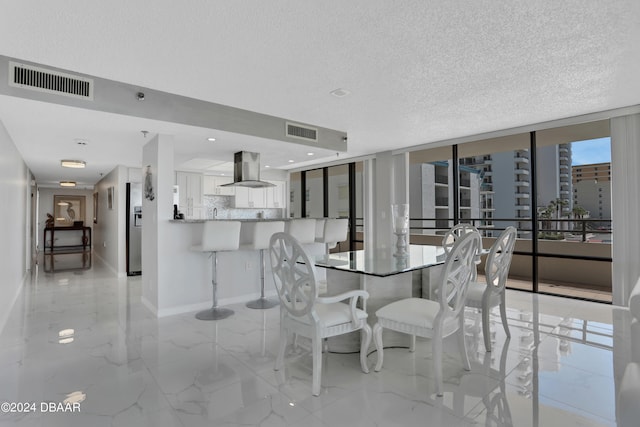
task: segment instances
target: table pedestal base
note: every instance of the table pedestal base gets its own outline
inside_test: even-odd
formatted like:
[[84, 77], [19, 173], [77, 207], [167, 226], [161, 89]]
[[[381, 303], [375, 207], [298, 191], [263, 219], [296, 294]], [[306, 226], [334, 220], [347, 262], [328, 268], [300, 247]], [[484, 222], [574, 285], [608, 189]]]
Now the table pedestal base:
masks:
[[[419, 271], [402, 273], [385, 277], [380, 277], [349, 272], [326, 269], [328, 294], [333, 295], [352, 290], [362, 289], [367, 291], [370, 295], [363, 309], [368, 313], [368, 324], [372, 327], [377, 322], [376, 311], [385, 305], [398, 300], [414, 296], [421, 297], [421, 275]], [[360, 352], [360, 332], [329, 338], [328, 343], [329, 352]], [[409, 335], [387, 330], [383, 330], [383, 342], [385, 347], [409, 347], [410, 339]], [[373, 341], [369, 350], [375, 349]]]

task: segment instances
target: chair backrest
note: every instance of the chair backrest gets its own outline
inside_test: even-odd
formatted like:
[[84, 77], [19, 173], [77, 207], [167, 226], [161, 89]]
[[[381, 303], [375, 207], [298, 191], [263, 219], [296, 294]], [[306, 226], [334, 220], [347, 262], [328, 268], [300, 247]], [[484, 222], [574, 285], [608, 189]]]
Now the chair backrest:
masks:
[[[466, 223], [459, 223], [447, 231], [444, 236], [442, 242], [442, 246], [448, 256], [454, 244], [458, 238], [467, 234], [475, 232], [479, 234], [478, 229], [474, 226], [470, 224]], [[480, 245], [479, 250], [482, 246]]]
[[241, 242], [244, 248], [258, 250], [269, 248], [271, 236], [275, 233], [284, 231], [285, 225], [283, 221], [258, 221], [254, 222], [245, 222], [243, 225], [244, 229], [242, 239], [246, 239], [249, 241]]
[[468, 286], [475, 268], [474, 262], [480, 243], [480, 236], [478, 232], [470, 232], [459, 237], [455, 242], [448, 255], [444, 265], [440, 283], [437, 292], [440, 305], [440, 311], [438, 315], [441, 319], [448, 317], [457, 317], [463, 312], [466, 300]]
[[322, 242], [328, 244], [335, 244], [343, 241], [347, 239], [348, 229], [348, 218], [336, 218], [334, 219], [326, 219], [325, 221]]
[[491, 247], [485, 266], [485, 272], [486, 282], [492, 293], [500, 293], [504, 290], [508, 276], [509, 271], [514, 249], [517, 232], [515, 227], [509, 226], [499, 236]]
[[281, 305], [293, 316], [298, 317], [308, 315], [313, 309], [316, 297], [317, 280], [315, 265], [310, 259], [308, 254], [297, 240], [287, 233], [276, 233], [271, 237], [269, 250], [274, 281]]
[[214, 221], [205, 221], [203, 226], [202, 247], [202, 251], [207, 252], [212, 252], [226, 250], [237, 250], [239, 246], [241, 223], [240, 221], [222, 221], [216, 220]]
[[316, 224], [316, 219], [306, 218], [299, 218], [295, 219], [287, 220], [285, 227], [285, 231], [296, 239], [301, 244], [309, 244], [315, 242]]

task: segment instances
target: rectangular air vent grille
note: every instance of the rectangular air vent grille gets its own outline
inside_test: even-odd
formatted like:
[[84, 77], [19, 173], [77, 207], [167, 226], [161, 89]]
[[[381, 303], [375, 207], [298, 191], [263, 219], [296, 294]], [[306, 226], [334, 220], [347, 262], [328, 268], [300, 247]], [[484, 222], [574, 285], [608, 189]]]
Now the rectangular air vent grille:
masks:
[[310, 127], [294, 123], [286, 122], [286, 136], [293, 138], [302, 139], [308, 141], [312, 141], [317, 142], [317, 129]]
[[29, 65], [10, 62], [9, 81], [10, 86], [67, 96], [89, 100], [93, 100], [93, 80], [88, 78], [73, 75]]

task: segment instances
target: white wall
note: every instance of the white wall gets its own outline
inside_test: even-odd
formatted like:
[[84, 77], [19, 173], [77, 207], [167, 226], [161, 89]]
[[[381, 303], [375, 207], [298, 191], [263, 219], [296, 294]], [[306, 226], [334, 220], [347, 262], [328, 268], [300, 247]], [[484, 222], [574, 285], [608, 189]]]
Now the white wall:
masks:
[[3, 329], [11, 309], [27, 277], [27, 272], [30, 267], [30, 258], [27, 254], [27, 237], [30, 219], [30, 173], [4, 126], [0, 120], [0, 199], [4, 207], [5, 217], [0, 224], [0, 270], [1, 274], [0, 283], [0, 331]]
[[[118, 166], [97, 183], [94, 191], [98, 191], [98, 206], [97, 223], [93, 225], [93, 238], [94, 254], [103, 260], [108, 267], [119, 277], [126, 277], [126, 253], [125, 249], [126, 239], [126, 181], [129, 176], [129, 172], [125, 166]], [[111, 210], [108, 205], [108, 188], [113, 188], [113, 196]]]

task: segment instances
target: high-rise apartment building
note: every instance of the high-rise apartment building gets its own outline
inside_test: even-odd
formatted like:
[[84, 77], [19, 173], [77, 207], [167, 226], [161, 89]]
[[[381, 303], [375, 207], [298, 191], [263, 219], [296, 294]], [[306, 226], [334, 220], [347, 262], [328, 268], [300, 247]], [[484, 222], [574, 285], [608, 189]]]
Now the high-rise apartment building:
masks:
[[589, 212], [589, 218], [594, 219], [611, 219], [611, 163], [597, 163], [593, 164], [577, 165], [572, 167], [573, 202], [575, 206], [580, 206]]
[[[485, 235], [492, 236], [491, 228], [503, 229], [507, 226], [515, 226], [520, 232], [521, 237], [527, 237], [527, 230], [531, 230], [532, 209], [546, 206], [550, 203], [560, 201], [561, 216], [566, 217], [571, 213], [573, 204], [572, 198], [570, 169], [571, 165], [571, 144], [560, 144], [540, 147], [537, 151], [538, 168], [537, 203], [531, 187], [531, 162], [529, 149], [520, 149], [461, 158], [459, 168], [460, 192], [459, 196], [460, 220], [470, 220], [477, 226], [485, 230]], [[447, 162], [434, 162], [413, 165], [411, 171], [411, 217], [416, 218], [435, 218], [435, 221], [425, 221], [423, 226], [446, 228], [451, 225], [448, 220], [453, 218], [452, 188], [453, 176], [451, 165]]]

